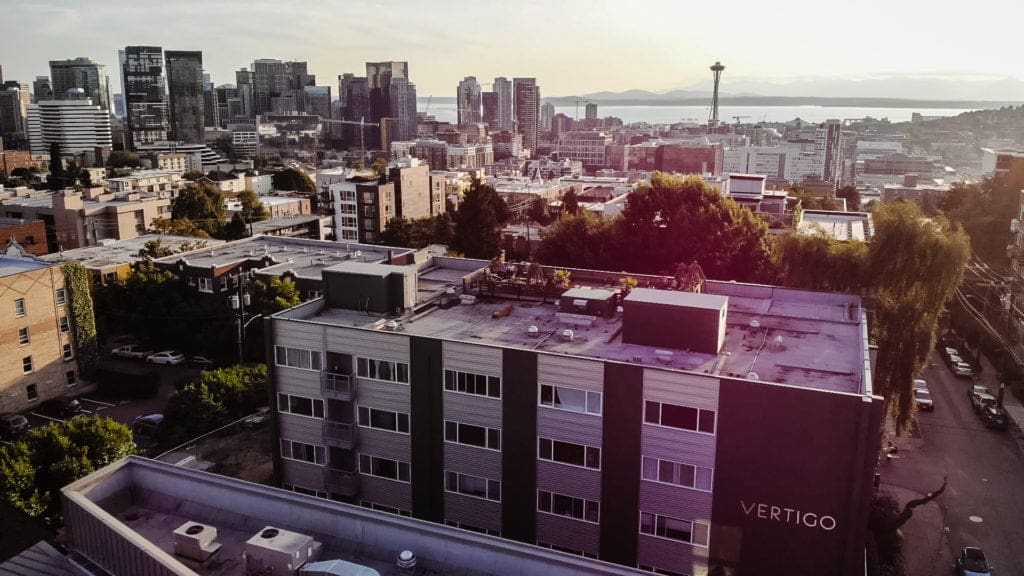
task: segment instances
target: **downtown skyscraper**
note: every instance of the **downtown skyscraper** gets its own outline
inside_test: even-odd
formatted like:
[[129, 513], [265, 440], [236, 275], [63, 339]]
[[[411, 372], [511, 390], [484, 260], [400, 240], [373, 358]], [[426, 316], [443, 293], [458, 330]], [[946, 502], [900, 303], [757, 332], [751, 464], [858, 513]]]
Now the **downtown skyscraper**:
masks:
[[[417, 132], [416, 99], [416, 88], [409, 78], [407, 62], [388, 61], [384, 62], [367, 62], [366, 67], [369, 92], [370, 118], [372, 122], [379, 123], [385, 118], [394, 118], [392, 129], [388, 138], [393, 141], [409, 140], [415, 137]], [[375, 142], [375, 145], [383, 145], [383, 142]]]
[[163, 52], [161, 47], [153, 46], [129, 46], [119, 52], [122, 74], [122, 80], [126, 111], [127, 129], [125, 135], [127, 149], [134, 149], [140, 144], [167, 140], [170, 129], [168, 109], [168, 102], [165, 86]]
[[529, 149], [531, 157], [536, 154], [540, 124], [540, 91], [535, 78], [514, 78], [513, 82], [516, 131], [523, 135], [523, 147]]
[[474, 76], [468, 76], [459, 82], [457, 90], [457, 117], [459, 125], [480, 123], [482, 121], [481, 110], [481, 87]]
[[169, 98], [169, 109], [171, 136], [173, 140], [189, 143], [203, 143], [205, 118], [204, 91], [201, 51], [175, 51], [167, 50], [165, 54], [167, 73], [167, 90]]
[[68, 89], [81, 89], [86, 97], [105, 111], [111, 111], [111, 96], [109, 88], [109, 82], [104, 65], [98, 63], [87, 57], [80, 57], [74, 59], [50, 61], [50, 83], [53, 99], [60, 100], [68, 99]]

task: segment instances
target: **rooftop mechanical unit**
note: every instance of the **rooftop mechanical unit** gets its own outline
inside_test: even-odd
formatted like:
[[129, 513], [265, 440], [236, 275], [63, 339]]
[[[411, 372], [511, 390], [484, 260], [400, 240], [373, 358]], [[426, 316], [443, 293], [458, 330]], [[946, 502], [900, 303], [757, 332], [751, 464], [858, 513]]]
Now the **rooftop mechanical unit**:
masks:
[[317, 560], [323, 545], [309, 536], [270, 526], [267, 526], [246, 542], [244, 555], [247, 572], [267, 571], [274, 576], [295, 576], [306, 563]]
[[183, 524], [173, 531], [174, 554], [200, 562], [204, 562], [219, 550], [221, 545], [215, 542], [217, 535], [217, 528], [195, 522], [189, 521]]

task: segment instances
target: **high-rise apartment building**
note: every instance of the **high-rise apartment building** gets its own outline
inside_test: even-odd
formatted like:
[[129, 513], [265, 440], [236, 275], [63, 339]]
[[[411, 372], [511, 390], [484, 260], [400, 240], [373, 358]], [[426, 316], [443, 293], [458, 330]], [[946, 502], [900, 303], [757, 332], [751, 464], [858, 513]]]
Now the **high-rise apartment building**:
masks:
[[32, 99], [35, 102], [54, 99], [54, 95], [51, 80], [46, 76], [37, 76], [33, 82]]
[[23, 147], [27, 141], [28, 136], [27, 115], [29, 106], [31, 102], [31, 93], [28, 85], [10, 80], [0, 84], [0, 136], [6, 148], [15, 149]]
[[273, 59], [258, 59], [253, 62], [253, 115], [261, 115], [273, 112], [298, 111], [304, 92], [304, 87], [315, 85], [315, 76], [308, 74], [307, 62], [291, 61], [285, 62]]
[[97, 148], [112, 148], [112, 136], [109, 112], [87, 99], [79, 100], [54, 100], [42, 101], [29, 105], [28, 124], [30, 150], [35, 154], [49, 153], [51, 144], [58, 143], [63, 155], [70, 155], [95, 152]]
[[202, 55], [202, 51], [178, 51], [166, 50], [165, 57], [167, 72], [167, 88], [169, 104], [171, 139], [188, 143], [203, 143], [205, 120], [205, 106]]
[[587, 103], [585, 109], [585, 120], [596, 120], [598, 116], [598, 105], [595, 103]]
[[[367, 62], [366, 66], [369, 97], [370, 121], [379, 123], [382, 118], [392, 117], [396, 120], [389, 131], [390, 141], [402, 141], [412, 139], [417, 134], [416, 97], [415, 85], [410, 80], [407, 62], [393, 61], [384, 62]], [[375, 140], [372, 145], [379, 148], [382, 144], [381, 140]], [[367, 146], [371, 145], [368, 132], [367, 137]]]
[[[237, 112], [246, 118], [255, 118], [254, 91], [254, 73], [244, 67], [236, 73], [236, 95], [239, 100]], [[230, 115], [235, 116], [235, 110], [232, 110]], [[222, 97], [220, 100], [223, 105], [224, 101]], [[236, 118], [230, 118], [234, 121]]]
[[252, 74], [253, 82], [253, 115], [261, 115], [271, 111], [271, 98], [279, 94], [276, 81], [278, 76], [284, 73], [285, 65], [283, 61], [272, 59], [259, 59], [254, 61]]
[[459, 82], [457, 90], [457, 120], [460, 125], [482, 122], [481, 107], [481, 87], [474, 76], [468, 76]]
[[505, 130], [514, 131], [515, 127], [514, 123], [513, 92], [512, 82], [503, 77], [496, 77], [492, 86], [492, 90], [496, 94], [497, 104], [497, 117], [499, 121], [497, 125], [490, 128], [492, 131]]
[[125, 98], [127, 124], [125, 138], [128, 148], [134, 149], [141, 144], [167, 140], [170, 129], [168, 110], [168, 102], [165, 85], [163, 51], [161, 47], [153, 46], [129, 46], [119, 52], [122, 72], [123, 93]]
[[105, 70], [105, 66], [85, 57], [80, 57], [75, 59], [50, 61], [50, 80], [53, 94], [53, 98], [60, 100], [66, 99], [68, 90], [76, 88], [82, 89], [87, 97], [104, 110], [111, 111], [111, 97], [108, 77]]
[[406, 78], [392, 78], [390, 88], [391, 111], [390, 116], [395, 122], [394, 132], [391, 137], [392, 141], [403, 141], [415, 138], [417, 134], [417, 102], [416, 85], [412, 83]]
[[677, 291], [672, 277], [639, 276], [646, 288], [614, 289], [627, 274], [571, 270], [574, 287], [551, 290], [554, 268], [531, 266], [526, 283], [494, 279], [508, 267], [481, 261], [436, 257], [412, 266], [345, 262], [323, 270], [323, 298], [272, 316], [267, 332], [278, 435], [274, 465], [280, 482], [296, 490], [664, 574], [864, 574], [865, 533], [885, 401], [872, 391], [866, 315], [858, 296], [705, 280], [694, 274], [694, 291]]
[[[367, 77], [358, 77], [351, 73], [346, 73], [338, 76], [339, 88], [339, 100], [341, 119], [351, 122], [373, 122], [370, 110], [370, 94], [368, 81]], [[379, 130], [374, 130], [370, 127], [344, 123], [341, 127], [341, 146], [351, 149], [364, 147], [372, 142], [376, 142], [379, 137]]]
[[523, 146], [529, 150], [531, 156], [536, 154], [540, 124], [540, 93], [535, 78], [513, 78], [516, 131], [523, 135]]
[[546, 131], [550, 131], [552, 126], [552, 119], [555, 113], [555, 106], [549, 102], [547, 102], [540, 106], [540, 129]]
[[482, 114], [482, 120], [488, 127], [488, 131], [493, 133], [499, 131], [500, 122], [500, 114], [498, 94], [494, 92], [484, 92], [481, 94]]

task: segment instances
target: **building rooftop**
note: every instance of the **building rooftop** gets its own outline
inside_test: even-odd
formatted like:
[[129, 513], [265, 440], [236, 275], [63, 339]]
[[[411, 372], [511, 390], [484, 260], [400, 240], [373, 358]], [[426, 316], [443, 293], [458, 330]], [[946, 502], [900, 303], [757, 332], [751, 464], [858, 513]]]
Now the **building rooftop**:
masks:
[[[417, 556], [417, 576], [449, 575], [454, 576], [502, 575], [593, 576], [641, 574], [628, 568], [433, 523], [375, 511], [137, 457], [129, 456], [66, 486], [62, 491], [67, 530], [75, 549], [116, 576], [130, 576], [142, 568], [183, 576], [243, 576], [247, 569], [242, 554], [248, 541], [268, 526], [309, 536], [323, 545], [319, 561], [343, 560], [374, 569], [382, 576], [403, 574], [394, 562], [400, 551], [409, 550]], [[189, 521], [214, 527], [219, 551], [204, 565], [174, 553], [174, 531]]]
[[293, 270], [297, 272], [304, 268], [310, 268], [312, 276], [319, 279], [319, 270], [343, 261], [384, 262], [390, 256], [403, 256], [414, 251], [404, 248], [390, 248], [386, 246], [261, 235], [243, 239], [184, 254], [178, 254], [154, 260], [160, 264], [174, 264], [182, 260], [189, 266], [206, 268], [223, 266], [246, 260], [267, 257], [269, 262], [260, 272], [276, 275], [278, 271]]
[[[0, 277], [4, 277], [23, 273], [48, 267], [53, 264], [37, 260], [33, 257], [13, 255], [6, 255], [0, 251]], [[7, 253], [10, 254], [10, 249]]]
[[[493, 346], [527, 349], [612, 361], [638, 363], [659, 368], [743, 378], [756, 373], [756, 379], [807, 388], [857, 394], [870, 392], [865, 316], [858, 296], [797, 290], [770, 286], [707, 281], [703, 295], [655, 288], [666, 285], [672, 279], [640, 276], [641, 287], [627, 297], [658, 303], [671, 301], [673, 305], [709, 307], [715, 309], [727, 304], [725, 340], [719, 355], [674, 349], [670, 358], [657, 352], [665, 347], [623, 343], [623, 316], [617, 312], [610, 317], [574, 315], [560, 310], [553, 292], [545, 300], [515, 295], [530, 293], [523, 283], [509, 290], [507, 298], [491, 288], [481, 288], [487, 262], [436, 257], [420, 264], [417, 308], [398, 319], [400, 333]], [[353, 310], [325, 307], [320, 299], [284, 312], [279, 316], [367, 330], [386, 330], [384, 319]], [[617, 291], [621, 275], [592, 271], [571, 271], [577, 289]], [[448, 307], [427, 307], [430, 300], [446, 293], [449, 288], [457, 295], [475, 296], [475, 301]], [[567, 340], [563, 335], [565, 329], [573, 330], [573, 340]], [[474, 262], [482, 268], [468, 270]]]
[[140, 260], [139, 251], [145, 249], [145, 244], [150, 241], [159, 241], [163, 247], [178, 253], [185, 247], [200, 245], [205, 248], [209, 248], [225, 244], [224, 240], [160, 234], [145, 234], [135, 238], [118, 240], [111, 239], [101, 240], [99, 245], [91, 246], [54, 253], [39, 257], [43, 260], [53, 262], [68, 262], [75, 261], [80, 262], [87, 267], [99, 269], [126, 264], [131, 264]]
[[814, 210], [803, 210], [798, 228], [798, 232], [810, 234], [820, 231], [833, 238], [840, 241], [866, 241], [871, 239], [874, 234], [873, 220], [870, 213]]

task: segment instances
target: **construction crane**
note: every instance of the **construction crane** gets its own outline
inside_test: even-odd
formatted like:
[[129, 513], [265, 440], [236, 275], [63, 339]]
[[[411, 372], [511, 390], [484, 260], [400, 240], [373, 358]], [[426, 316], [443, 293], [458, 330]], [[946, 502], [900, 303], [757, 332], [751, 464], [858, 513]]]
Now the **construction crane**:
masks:
[[432, 99], [432, 95], [428, 95], [428, 100], [424, 114], [424, 116], [430, 115], [429, 114], [429, 110], [431, 105]]
[[732, 116], [736, 121], [736, 125], [740, 125], [741, 124], [740, 120], [744, 118], [749, 118], [752, 116], [746, 115], [735, 115], [737, 116]]
[[575, 117], [573, 121], [578, 122], [579, 105], [581, 102], [584, 103], [590, 103], [588, 100], [577, 98], [575, 102]]
[[321, 123], [332, 123], [339, 124], [356, 125], [360, 126], [360, 156], [365, 159], [365, 152], [364, 131], [366, 127], [375, 127], [379, 128], [380, 124], [376, 123], [365, 122], [365, 118], [361, 117], [359, 121], [343, 120], [339, 120], [320, 118]]

